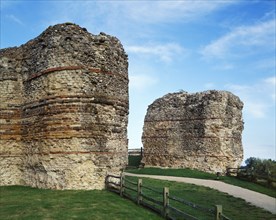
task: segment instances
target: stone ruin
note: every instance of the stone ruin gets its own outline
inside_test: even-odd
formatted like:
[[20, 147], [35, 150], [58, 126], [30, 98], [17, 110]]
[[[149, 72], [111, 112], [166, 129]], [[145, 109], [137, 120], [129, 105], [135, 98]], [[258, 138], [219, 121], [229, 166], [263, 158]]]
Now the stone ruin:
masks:
[[120, 42], [117, 38], [102, 33], [95, 35], [88, 33], [86, 29], [70, 23], [51, 26], [36, 38], [19, 47], [9, 48], [0, 50], [0, 185], [27, 185], [41, 188], [64, 189], [103, 189], [106, 173], [116, 173], [127, 164], [127, 151], [128, 147], [127, 132], [129, 102], [128, 91], [128, 58]]
[[243, 127], [242, 112], [243, 104], [238, 97], [229, 92], [212, 90], [212, 91], [190, 94], [183, 92], [168, 94], [163, 97], [156, 100], [149, 106], [145, 117], [142, 140], [144, 148], [144, 153], [142, 162], [147, 166], [169, 167], [176, 168], [187, 168], [196, 169], [212, 173], [217, 172], [225, 172], [227, 167], [235, 168], [240, 166], [243, 158], [243, 151], [241, 137]]

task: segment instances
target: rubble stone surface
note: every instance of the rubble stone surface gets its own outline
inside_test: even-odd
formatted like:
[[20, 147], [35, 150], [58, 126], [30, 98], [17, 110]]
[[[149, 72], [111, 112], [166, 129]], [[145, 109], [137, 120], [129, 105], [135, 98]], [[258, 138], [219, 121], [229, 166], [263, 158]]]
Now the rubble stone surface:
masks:
[[106, 173], [116, 173], [127, 164], [127, 151], [128, 147], [127, 132], [129, 103], [128, 90], [128, 58], [119, 40], [104, 33], [97, 35], [90, 34], [86, 29], [71, 23], [66, 23], [51, 26], [36, 38], [19, 47], [9, 48], [0, 50], [0, 185], [6, 185], [23, 184], [35, 187], [59, 189], [103, 189]]
[[209, 172], [225, 172], [227, 167], [235, 168], [241, 164], [243, 158], [242, 137], [243, 124], [242, 115], [243, 104], [238, 97], [227, 91], [218, 91], [213, 90], [209, 91], [191, 94], [183, 92], [168, 94], [163, 97], [156, 100], [149, 106], [145, 117], [142, 140], [144, 148], [144, 153], [142, 162], [147, 166], [153, 166], [196, 169]]

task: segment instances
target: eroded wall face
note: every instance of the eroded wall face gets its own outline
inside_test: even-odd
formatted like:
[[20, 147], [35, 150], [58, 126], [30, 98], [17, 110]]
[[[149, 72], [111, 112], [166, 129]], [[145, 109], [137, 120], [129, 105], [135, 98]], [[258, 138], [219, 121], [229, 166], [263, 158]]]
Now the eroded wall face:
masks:
[[[97, 188], [102, 187], [106, 173], [109, 172], [117, 172], [126, 165], [127, 141], [126, 133], [127, 119], [127, 110], [128, 106], [126, 97], [113, 96], [122, 92], [120, 86], [116, 87], [119, 92], [114, 91], [113, 84], [120, 85], [122, 79], [118, 76], [114, 76], [104, 73], [90, 72], [81, 69], [77, 70], [59, 70], [31, 80], [27, 80], [24, 84], [27, 93], [32, 88], [31, 94], [25, 94], [30, 97], [27, 104], [23, 107], [23, 139], [26, 149], [26, 180], [28, 185], [51, 188]], [[110, 83], [109, 88], [105, 86], [108, 81]]]
[[21, 145], [24, 150], [22, 158], [23, 174], [23, 179], [27, 185], [43, 188], [66, 189], [102, 189], [104, 185], [104, 179], [107, 173], [118, 173], [127, 163], [127, 143], [128, 103], [128, 67], [127, 58], [120, 43], [116, 38], [103, 34], [96, 36], [90, 34], [77, 26], [64, 24], [49, 28], [42, 35], [23, 46], [26, 56], [21, 63], [23, 67], [21, 72], [23, 101], [21, 107], [21, 122], [22, 128]]
[[24, 183], [22, 178], [23, 170], [22, 158], [23, 154], [23, 147], [21, 141], [21, 110], [20, 108], [22, 100], [21, 92], [22, 90], [22, 85], [20, 77], [17, 72], [21, 70], [18, 66], [18, 62], [12, 57], [16, 54], [11, 53], [9, 58], [2, 58], [0, 61], [0, 106], [0, 185], [16, 185]]
[[243, 157], [243, 151], [241, 137], [243, 128], [242, 113], [242, 109], [243, 105], [239, 98], [228, 92], [218, 91], [207, 91], [207, 92], [191, 94], [183, 93], [179, 93], [169, 94], [160, 99], [156, 100], [148, 109], [144, 124], [143, 136], [144, 154], [143, 161], [146, 166], [179, 167], [198, 169], [209, 172], [224, 172], [227, 167], [237, 167], [241, 164]]

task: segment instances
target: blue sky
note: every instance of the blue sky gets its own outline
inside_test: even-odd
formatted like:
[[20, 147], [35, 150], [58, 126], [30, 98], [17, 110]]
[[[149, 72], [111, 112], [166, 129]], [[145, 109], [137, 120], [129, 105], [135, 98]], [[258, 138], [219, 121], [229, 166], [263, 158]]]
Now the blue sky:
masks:
[[57, 1], [52, 0], [44, 1], [1, 0], [1, 48], [18, 46], [37, 36], [50, 25], [70, 21], [88, 29], [93, 34], [104, 32], [119, 38], [129, 56], [130, 100], [130, 109], [128, 133], [129, 143], [129, 148], [142, 147], [141, 139], [143, 123], [147, 108], [154, 100], [170, 92], [176, 92], [182, 90], [189, 92], [197, 92], [211, 89], [228, 90], [239, 96], [244, 103], [243, 115], [245, 124], [243, 135], [244, 159], [251, 157], [270, 158], [275, 159], [275, 27], [275, 0], [246, 0], [156, 1]]

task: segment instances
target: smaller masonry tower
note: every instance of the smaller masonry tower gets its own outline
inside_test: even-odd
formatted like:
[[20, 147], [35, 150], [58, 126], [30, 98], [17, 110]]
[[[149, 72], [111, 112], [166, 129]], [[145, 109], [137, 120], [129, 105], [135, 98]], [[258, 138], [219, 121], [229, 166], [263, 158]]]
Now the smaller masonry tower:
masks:
[[188, 92], [170, 93], [156, 100], [149, 106], [145, 117], [142, 140], [144, 147], [143, 163], [147, 166], [155, 166], [181, 168], [191, 168], [213, 173], [218, 172], [225, 172], [227, 167], [235, 168], [240, 166], [243, 158], [242, 137], [243, 124], [242, 115], [243, 102], [238, 97], [231, 93], [226, 91], [221, 91], [212, 90], [208, 91], [189, 94]]

